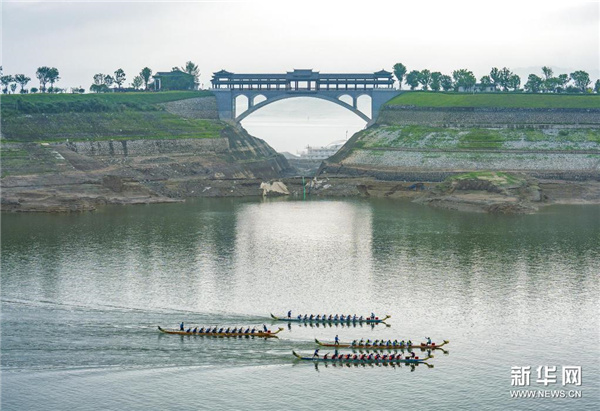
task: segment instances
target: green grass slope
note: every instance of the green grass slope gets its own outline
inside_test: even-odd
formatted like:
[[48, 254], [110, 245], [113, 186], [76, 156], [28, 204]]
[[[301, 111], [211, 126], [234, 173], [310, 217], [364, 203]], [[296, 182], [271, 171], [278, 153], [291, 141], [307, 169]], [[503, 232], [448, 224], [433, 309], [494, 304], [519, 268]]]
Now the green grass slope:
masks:
[[556, 108], [579, 109], [600, 109], [600, 95], [573, 95], [506, 93], [480, 93], [476, 94], [462, 93], [420, 92], [406, 92], [385, 103], [390, 106], [398, 105], [403, 106], [432, 107], [446, 108], [450, 107], [509, 108]]
[[166, 112], [159, 103], [195, 98], [212, 96], [212, 92], [199, 92], [124, 93], [116, 93], [97, 95], [76, 95], [70, 94], [46, 95], [11, 95], [2, 97], [1, 108], [2, 142], [47, 142], [101, 140], [203, 138], [217, 138], [226, 125], [220, 121], [204, 119], [188, 119]]

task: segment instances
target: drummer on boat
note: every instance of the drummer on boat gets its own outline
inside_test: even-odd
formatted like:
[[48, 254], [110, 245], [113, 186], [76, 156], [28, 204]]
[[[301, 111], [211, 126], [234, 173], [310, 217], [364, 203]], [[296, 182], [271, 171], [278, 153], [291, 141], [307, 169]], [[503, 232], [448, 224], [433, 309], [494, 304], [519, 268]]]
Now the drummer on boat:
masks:
[[432, 341], [430, 337], [426, 337], [427, 339], [427, 345], [431, 345], [432, 343]]
[[185, 323], [181, 322], [180, 327], [180, 331], [184, 331], [184, 324]]
[[313, 358], [319, 358], [319, 354], [317, 353], [319, 353], [319, 349], [317, 348], [314, 353], [313, 356]]
[[291, 319], [292, 310], [289, 310], [288, 313], [288, 319]]
[[335, 341], [335, 345], [339, 345], [340, 344], [339, 340], [339, 336], [337, 335], [336, 334], [334, 341]]

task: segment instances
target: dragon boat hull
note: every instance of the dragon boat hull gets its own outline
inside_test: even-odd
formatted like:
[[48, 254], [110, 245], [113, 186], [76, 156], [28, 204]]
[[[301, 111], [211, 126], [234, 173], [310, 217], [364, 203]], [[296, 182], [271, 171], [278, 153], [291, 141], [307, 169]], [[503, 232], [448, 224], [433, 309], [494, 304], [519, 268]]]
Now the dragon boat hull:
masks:
[[386, 314], [385, 318], [372, 320], [370, 319], [356, 320], [348, 319], [342, 320], [314, 319], [303, 319], [283, 317], [279, 317], [272, 314], [270, 314], [272, 319], [277, 321], [296, 322], [300, 323], [327, 324], [357, 324], [361, 323], [368, 324], [373, 324], [386, 323], [384, 322], [392, 316]]
[[172, 329], [164, 329], [158, 326], [158, 330], [164, 333], [169, 334], [196, 336], [219, 337], [228, 337], [226, 338], [234, 337], [248, 337], [273, 338], [278, 338], [277, 334], [284, 329], [280, 327], [276, 332], [264, 332], [264, 331], [252, 333], [197, 333], [184, 331]]
[[380, 345], [357, 345], [353, 346], [348, 343], [343, 343], [335, 344], [335, 342], [322, 342], [317, 339], [315, 341], [318, 345], [326, 347], [344, 348], [361, 349], [389, 350], [406, 349], [418, 349], [427, 350], [442, 349], [443, 346], [449, 343], [449, 341], [444, 339], [444, 342], [438, 345], [436, 344], [429, 345], [425, 344], [411, 345], [398, 345], [394, 346]]
[[411, 364], [425, 363], [429, 359], [435, 357], [432, 355], [430, 355], [425, 358], [421, 359], [422, 358], [406, 359], [407, 358], [387, 360], [379, 359], [364, 360], [348, 358], [350, 359], [343, 359], [338, 358], [334, 359], [330, 358], [314, 357], [303, 357], [293, 351], [293, 355], [297, 358], [301, 360], [317, 362], [336, 363], [344, 363], [367, 364], [391, 364], [404, 363]]

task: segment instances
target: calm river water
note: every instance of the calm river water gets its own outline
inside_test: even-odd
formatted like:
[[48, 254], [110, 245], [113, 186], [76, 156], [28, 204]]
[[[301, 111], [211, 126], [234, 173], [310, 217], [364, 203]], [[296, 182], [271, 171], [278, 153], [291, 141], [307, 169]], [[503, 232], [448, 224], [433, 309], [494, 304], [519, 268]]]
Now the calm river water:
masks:
[[[600, 403], [600, 361], [599, 336], [600, 208], [596, 206], [556, 206], [528, 216], [501, 216], [444, 211], [400, 201], [370, 200], [311, 201], [210, 199], [177, 204], [103, 208], [93, 213], [66, 215], [2, 215], [1, 333], [1, 410], [42, 409], [46, 410], [251, 409], [474, 409], [556, 409], [597, 410]], [[363, 337], [373, 339], [450, 340], [448, 355], [437, 350], [427, 366], [327, 366], [295, 361], [291, 350], [307, 354], [315, 350], [314, 338], [332, 340], [337, 333], [342, 341]], [[174, 327], [181, 321], [195, 325], [247, 325], [285, 327], [279, 339], [214, 339], [160, 334], [155, 326]], [[297, 312], [324, 313], [390, 314], [390, 326], [312, 327], [269, 322], [268, 313], [282, 314], [290, 309]], [[581, 398], [511, 398], [512, 389], [580, 392]], [[582, 385], [562, 385], [563, 366], [582, 366]], [[512, 386], [511, 367], [532, 367], [529, 386]], [[545, 386], [536, 374], [539, 366], [556, 366], [556, 382]]]

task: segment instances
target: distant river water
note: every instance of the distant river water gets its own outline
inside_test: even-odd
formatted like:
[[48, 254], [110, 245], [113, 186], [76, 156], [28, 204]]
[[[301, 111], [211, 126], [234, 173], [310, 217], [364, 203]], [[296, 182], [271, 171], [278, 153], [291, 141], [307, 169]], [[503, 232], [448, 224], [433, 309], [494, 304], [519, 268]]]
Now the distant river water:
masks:
[[[552, 409], [598, 410], [600, 390], [599, 308], [600, 292], [600, 208], [596, 206], [553, 206], [533, 215], [508, 216], [464, 213], [434, 209], [397, 200], [331, 200], [309, 201], [210, 199], [184, 203], [103, 208], [93, 213], [64, 215], [42, 214], [2, 214], [1, 330], [1, 410], [64, 410], [323, 409], [525, 410]], [[327, 366], [295, 361], [291, 350], [310, 355], [315, 348], [314, 339], [332, 340], [337, 333], [342, 341], [363, 338], [450, 341], [448, 355], [437, 350], [429, 363], [434, 366]], [[190, 325], [255, 326], [284, 327], [279, 339], [217, 339], [160, 334], [156, 326], [175, 327], [182, 321]], [[302, 326], [268, 321], [269, 313], [282, 314], [291, 309], [295, 313], [390, 314], [389, 326]], [[510, 398], [513, 389], [579, 391], [581, 398]], [[562, 385], [563, 366], [582, 366], [582, 385]], [[511, 367], [531, 367], [529, 386], [512, 386]], [[556, 383], [538, 383], [537, 367], [556, 366]]]

